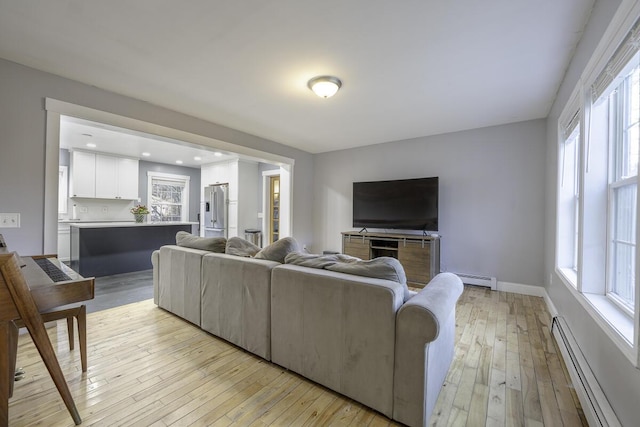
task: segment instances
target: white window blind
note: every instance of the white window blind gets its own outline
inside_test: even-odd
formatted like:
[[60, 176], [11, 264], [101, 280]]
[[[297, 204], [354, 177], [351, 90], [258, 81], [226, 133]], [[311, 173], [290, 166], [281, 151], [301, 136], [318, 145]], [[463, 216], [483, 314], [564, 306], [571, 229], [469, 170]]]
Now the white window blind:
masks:
[[620, 84], [621, 80], [625, 77], [620, 77], [625, 69], [631, 61], [636, 53], [640, 50], [640, 20], [637, 20], [628, 34], [609, 61], [602, 72], [591, 86], [592, 99], [597, 100], [602, 97], [613, 88]]

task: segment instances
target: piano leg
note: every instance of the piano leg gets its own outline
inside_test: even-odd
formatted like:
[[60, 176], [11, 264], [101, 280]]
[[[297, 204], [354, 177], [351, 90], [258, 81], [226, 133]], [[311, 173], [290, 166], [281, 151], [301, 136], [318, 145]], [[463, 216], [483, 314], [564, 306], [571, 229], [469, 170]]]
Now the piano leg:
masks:
[[78, 412], [67, 384], [48, 336], [43, 323], [38, 323], [25, 319], [25, 323], [35, 345], [39, 352], [46, 367], [64, 402], [76, 425], [81, 424], [81, 418]]
[[17, 350], [18, 329], [12, 321], [2, 321], [0, 324], [0, 413], [0, 426], [8, 426], [8, 399], [12, 396], [14, 380]]
[[86, 305], [81, 305], [78, 312], [77, 316], [79, 341], [80, 348], [81, 360], [82, 372], [87, 372], [87, 350], [86, 339], [87, 335], [86, 328]]

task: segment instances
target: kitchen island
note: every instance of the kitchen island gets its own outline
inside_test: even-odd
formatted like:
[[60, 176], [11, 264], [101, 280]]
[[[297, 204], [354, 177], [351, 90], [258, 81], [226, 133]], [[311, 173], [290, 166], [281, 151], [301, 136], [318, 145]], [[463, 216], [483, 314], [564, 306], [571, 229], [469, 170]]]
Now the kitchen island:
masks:
[[116, 222], [94, 222], [90, 223], [70, 223], [71, 268], [83, 276], [88, 277], [92, 276], [98, 277], [137, 271], [148, 270], [152, 268], [151, 259], [152, 252], [164, 245], [175, 244], [175, 236], [178, 231], [185, 231], [192, 233], [198, 222], [158, 222], [154, 223]]

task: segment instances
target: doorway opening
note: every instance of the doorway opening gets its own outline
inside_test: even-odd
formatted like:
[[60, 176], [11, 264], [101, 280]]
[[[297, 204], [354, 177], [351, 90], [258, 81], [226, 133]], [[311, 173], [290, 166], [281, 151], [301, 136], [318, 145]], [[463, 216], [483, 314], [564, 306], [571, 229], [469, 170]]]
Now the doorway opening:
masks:
[[[140, 137], [152, 140], [155, 147], [166, 147], [166, 150], [184, 150], [192, 159], [200, 156], [192, 153], [196, 150], [210, 154], [221, 152], [225, 155], [220, 161], [230, 169], [237, 168], [242, 169], [248, 164], [253, 164], [257, 175], [253, 184], [244, 184], [258, 189], [260, 180], [258, 169], [273, 168], [282, 178], [279, 183], [278, 206], [278, 237], [291, 236], [292, 225], [291, 218], [291, 189], [294, 160], [281, 156], [211, 138], [89, 108], [48, 98], [45, 103], [47, 118], [45, 181], [45, 204], [43, 249], [45, 253], [56, 253], [58, 249], [58, 233], [59, 205], [65, 206], [59, 200], [60, 193], [59, 180], [60, 171], [61, 125], [64, 120], [85, 124], [89, 122], [95, 123], [102, 130], [121, 130], [128, 137]], [[264, 208], [258, 211], [263, 205], [260, 200], [264, 193], [256, 190], [255, 211], [251, 214], [256, 225], [251, 228], [262, 227], [263, 234], [268, 236], [263, 219], [268, 215]], [[135, 153], [117, 153], [115, 143], [101, 146], [100, 151], [107, 154], [135, 157]], [[216, 178], [209, 175], [202, 178], [200, 185], [200, 199], [198, 203], [202, 205], [204, 190], [206, 186], [216, 183]], [[146, 201], [147, 193], [141, 187], [138, 201]], [[241, 218], [236, 230], [237, 236], [243, 236], [242, 220]], [[238, 174], [238, 181], [243, 180], [242, 174]], [[202, 206], [194, 210], [202, 213]], [[244, 209], [240, 211], [244, 215], [248, 212]], [[208, 165], [217, 165], [215, 160]], [[71, 208], [68, 215], [74, 215]], [[141, 155], [143, 150], [136, 150]], [[102, 202], [101, 211], [105, 209]], [[69, 175], [73, 173], [70, 168]]]

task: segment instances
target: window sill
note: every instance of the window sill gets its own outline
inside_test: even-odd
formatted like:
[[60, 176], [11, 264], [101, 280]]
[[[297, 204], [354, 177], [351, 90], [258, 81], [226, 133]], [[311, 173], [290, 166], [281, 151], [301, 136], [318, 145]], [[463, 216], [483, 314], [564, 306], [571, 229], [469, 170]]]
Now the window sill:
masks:
[[567, 284], [569, 284], [575, 289], [577, 289], [577, 274], [573, 269], [567, 268], [557, 268], [557, 271], [559, 275], [563, 278], [565, 282], [570, 282]]
[[561, 280], [587, 312], [635, 367], [640, 367], [637, 354], [637, 349], [633, 347], [634, 337], [634, 320], [630, 317], [622, 309], [612, 302], [605, 295], [578, 292], [574, 284], [577, 283], [576, 273], [569, 269], [556, 269]]
[[595, 309], [626, 341], [628, 346], [632, 348], [633, 338], [633, 329], [634, 331], [633, 319], [627, 315], [627, 313], [603, 295], [597, 294], [583, 293], [584, 296]]

